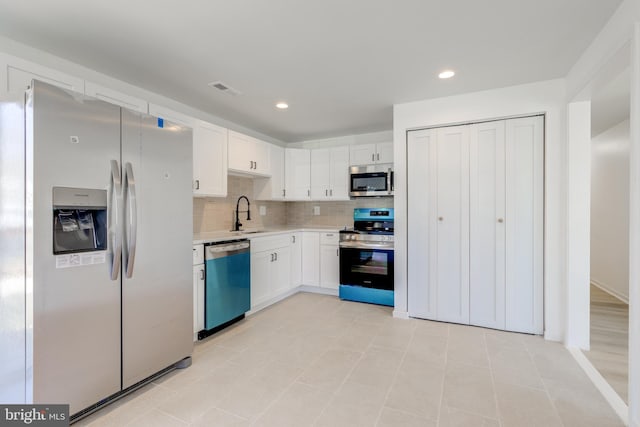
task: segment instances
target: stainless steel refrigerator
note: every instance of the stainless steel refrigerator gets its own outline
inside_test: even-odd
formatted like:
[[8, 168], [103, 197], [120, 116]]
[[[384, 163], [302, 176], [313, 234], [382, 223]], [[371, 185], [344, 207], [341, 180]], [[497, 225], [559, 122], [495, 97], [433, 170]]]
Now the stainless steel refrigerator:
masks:
[[192, 349], [192, 194], [192, 130], [36, 81], [26, 95], [0, 102], [0, 349], [0, 403], [69, 403], [71, 414], [82, 414], [85, 410], [169, 368], [188, 366]]

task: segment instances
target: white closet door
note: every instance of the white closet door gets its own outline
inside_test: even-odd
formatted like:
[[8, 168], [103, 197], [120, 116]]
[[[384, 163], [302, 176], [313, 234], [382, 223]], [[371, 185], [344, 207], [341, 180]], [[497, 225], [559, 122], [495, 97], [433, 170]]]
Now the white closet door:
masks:
[[543, 330], [543, 153], [543, 116], [506, 120], [506, 204], [507, 208], [505, 220], [506, 232], [506, 330], [541, 334]]
[[437, 224], [436, 253], [431, 252], [430, 263], [436, 280], [437, 294], [437, 320], [468, 324], [469, 320], [469, 126], [457, 126], [437, 129], [437, 159], [433, 159], [431, 169], [437, 169], [437, 192], [430, 192], [429, 197], [435, 197]]
[[499, 329], [505, 329], [505, 149], [505, 120], [470, 125], [470, 289], [470, 324]]
[[435, 207], [428, 195], [436, 192], [436, 175], [437, 169], [434, 165], [437, 159], [436, 154], [436, 137], [437, 133], [434, 129], [409, 132], [407, 151], [407, 185], [409, 189], [407, 212], [410, 229], [408, 236], [408, 316], [427, 319], [436, 319], [436, 302], [435, 269], [430, 268], [431, 260], [435, 255], [437, 239], [429, 237], [436, 234], [437, 222], [435, 215]]

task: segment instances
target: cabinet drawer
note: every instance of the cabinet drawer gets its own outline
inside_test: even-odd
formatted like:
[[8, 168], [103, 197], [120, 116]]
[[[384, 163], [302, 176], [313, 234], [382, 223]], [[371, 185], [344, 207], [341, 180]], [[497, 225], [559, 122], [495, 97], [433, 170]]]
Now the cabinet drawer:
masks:
[[338, 245], [339, 243], [339, 233], [337, 232], [322, 232], [324, 233], [320, 233], [320, 244], [323, 245]]
[[291, 241], [291, 234], [283, 234], [283, 235], [255, 238], [251, 238], [251, 252], [254, 253], [271, 250], [289, 246]]
[[193, 265], [203, 264], [204, 262], [204, 246], [203, 244], [199, 244], [197, 245], [193, 245]]

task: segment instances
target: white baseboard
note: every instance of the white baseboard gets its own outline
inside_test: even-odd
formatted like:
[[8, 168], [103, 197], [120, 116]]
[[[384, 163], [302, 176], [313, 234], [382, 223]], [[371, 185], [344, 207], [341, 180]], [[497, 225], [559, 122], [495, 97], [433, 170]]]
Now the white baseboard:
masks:
[[338, 296], [339, 292], [337, 289], [324, 288], [315, 286], [302, 285], [298, 288], [297, 289], [301, 292], [306, 292], [320, 294], [336, 296]]
[[577, 362], [582, 368], [615, 412], [621, 419], [625, 426], [629, 425], [628, 411], [629, 411], [628, 407], [622, 399], [602, 376], [586, 357], [580, 349], [574, 348], [567, 348]]
[[394, 318], [405, 319], [405, 320], [409, 319], [409, 316], [407, 311], [400, 311], [394, 310], [392, 314]]
[[606, 285], [594, 279], [591, 279], [590, 282], [593, 285], [612, 296], [629, 305], [629, 301], [628, 297]]

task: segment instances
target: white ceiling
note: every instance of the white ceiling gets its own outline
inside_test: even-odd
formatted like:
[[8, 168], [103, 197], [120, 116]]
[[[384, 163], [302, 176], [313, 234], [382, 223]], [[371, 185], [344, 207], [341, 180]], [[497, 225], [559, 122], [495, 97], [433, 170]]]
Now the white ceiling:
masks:
[[[622, 0], [483, 0], [321, 0], [240, 0], [230, 1], [208, 0], [105, 1], [71, 0], [0, 0], [0, 34], [165, 96], [287, 142], [385, 130], [392, 127], [392, 104], [563, 77], [598, 32]], [[206, 84], [219, 79], [244, 93], [235, 98], [209, 88]], [[458, 74], [449, 81], [439, 81], [435, 75], [444, 68], [454, 68]], [[288, 111], [275, 110], [274, 103], [284, 99], [291, 105]]]

